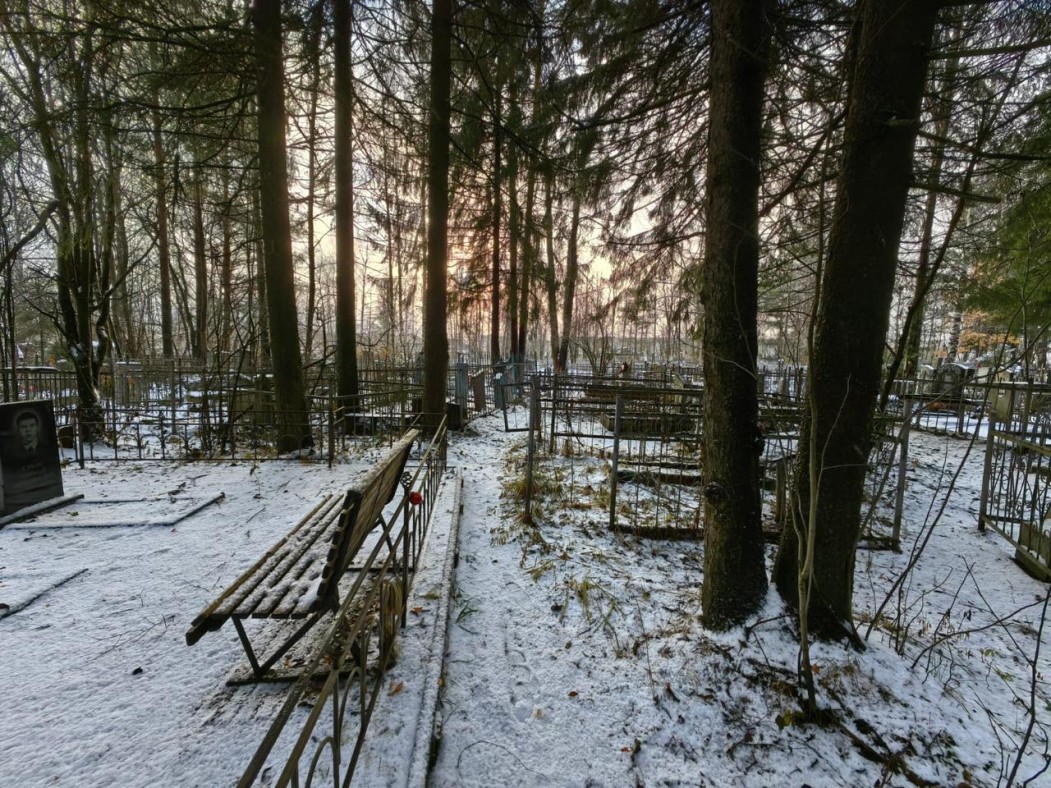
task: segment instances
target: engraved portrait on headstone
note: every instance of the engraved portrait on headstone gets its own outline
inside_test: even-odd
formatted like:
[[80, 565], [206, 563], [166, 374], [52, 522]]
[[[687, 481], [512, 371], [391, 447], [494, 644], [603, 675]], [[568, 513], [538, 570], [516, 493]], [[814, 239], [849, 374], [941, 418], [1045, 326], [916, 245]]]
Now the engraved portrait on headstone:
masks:
[[0, 409], [0, 470], [2, 474], [2, 514], [6, 515], [31, 505], [63, 495], [61, 468], [57, 441], [53, 405], [51, 401], [39, 400], [1, 404]]

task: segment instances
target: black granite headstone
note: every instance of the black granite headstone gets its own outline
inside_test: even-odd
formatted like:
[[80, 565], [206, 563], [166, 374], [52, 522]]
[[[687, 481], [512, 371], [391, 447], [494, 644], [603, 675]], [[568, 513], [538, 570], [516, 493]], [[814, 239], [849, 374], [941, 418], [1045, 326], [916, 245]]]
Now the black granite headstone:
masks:
[[31, 505], [64, 495], [53, 405], [49, 399], [0, 404], [0, 468], [2, 491], [1, 514], [6, 515]]

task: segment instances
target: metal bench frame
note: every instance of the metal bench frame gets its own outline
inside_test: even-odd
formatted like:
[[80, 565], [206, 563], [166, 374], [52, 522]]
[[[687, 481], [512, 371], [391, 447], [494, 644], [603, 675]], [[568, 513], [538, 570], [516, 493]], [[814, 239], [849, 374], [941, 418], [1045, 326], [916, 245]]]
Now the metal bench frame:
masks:
[[[220, 629], [227, 620], [232, 620], [256, 678], [263, 679], [273, 666], [327, 613], [340, 609], [339, 583], [370, 532], [381, 525], [384, 537], [390, 545], [390, 526], [383, 517], [383, 509], [394, 498], [412, 446], [419, 436], [419, 430], [409, 430], [380, 461], [351, 485], [344, 495], [329, 495], [309, 513], [258, 561], [241, 575], [194, 619], [186, 634], [187, 645], [194, 645], [205, 633]], [[303, 619], [303, 623], [263, 661], [258, 657], [243, 624], [246, 618], [269, 619]]]

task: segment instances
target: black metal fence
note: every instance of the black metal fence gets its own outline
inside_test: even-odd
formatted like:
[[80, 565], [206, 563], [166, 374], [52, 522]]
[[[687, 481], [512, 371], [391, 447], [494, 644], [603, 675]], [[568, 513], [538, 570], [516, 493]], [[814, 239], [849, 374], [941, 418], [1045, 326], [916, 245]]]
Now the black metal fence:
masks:
[[[504, 409], [505, 430], [527, 432], [523, 498], [526, 518], [534, 517], [534, 503], [604, 511], [603, 523], [612, 529], [665, 538], [699, 538], [703, 533], [701, 487], [703, 436], [703, 390], [680, 379], [669, 386], [656, 386], [637, 379], [598, 379], [581, 376], [536, 376], [529, 382], [529, 407]], [[864, 540], [872, 546], [899, 547], [909, 429], [903, 418], [890, 415], [877, 420], [867, 479], [867, 498], [871, 503], [864, 524]], [[759, 398], [763, 444], [760, 466], [764, 496], [764, 521], [771, 532], [778, 530], [787, 515], [786, 498], [798, 443], [802, 409], [789, 379], [787, 384], [776, 382]]]
[[979, 515], [979, 527], [993, 529], [1015, 547], [1015, 556], [1029, 571], [1045, 580], [1051, 580], [1051, 386], [1025, 383], [995, 385], [989, 392], [989, 414]]
[[[260, 460], [278, 457], [274, 450], [283, 422], [309, 425], [310, 438], [302, 441], [304, 450], [314, 449], [317, 457], [327, 456], [324, 448], [337, 449], [346, 436], [401, 429], [421, 410], [423, 364], [370, 366], [359, 370], [358, 393], [351, 397], [337, 396], [332, 365], [316, 364], [306, 369], [309, 392], [306, 414], [277, 413], [269, 371], [247, 371], [247, 364], [205, 365], [174, 359], [111, 364], [102, 371], [99, 392], [104, 428], [95, 442], [82, 445], [76, 381], [72, 369], [53, 367], [18, 367], [19, 399], [50, 399], [54, 404], [61, 440], [67, 448], [75, 448], [77, 460], [150, 459], [174, 460], [244, 458]], [[521, 394], [522, 381], [535, 370], [535, 362], [489, 365], [460, 359], [449, 367], [446, 396], [452, 414], [460, 422], [473, 413], [488, 412]]]

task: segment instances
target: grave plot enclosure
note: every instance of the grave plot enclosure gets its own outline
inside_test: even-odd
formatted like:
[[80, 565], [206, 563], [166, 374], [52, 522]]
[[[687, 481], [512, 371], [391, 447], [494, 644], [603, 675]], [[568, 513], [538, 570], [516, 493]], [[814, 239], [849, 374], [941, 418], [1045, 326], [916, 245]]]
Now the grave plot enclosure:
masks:
[[1016, 548], [1016, 559], [1035, 576], [1051, 582], [1051, 446], [1051, 386], [1030, 384], [1005, 384], [989, 389], [990, 419], [985, 446], [985, 459], [979, 515], [979, 528], [992, 528]]
[[[562, 376], [533, 379], [528, 387], [528, 407], [504, 410], [505, 429], [528, 433], [522, 494], [526, 517], [542, 516], [547, 505], [595, 513], [587, 519], [597, 525], [642, 536], [694, 539], [703, 537], [703, 507], [700, 496], [703, 472], [703, 389], [681, 381], [668, 385], [655, 385], [646, 381]], [[866, 490], [871, 505], [865, 516], [865, 544], [896, 549], [899, 544], [903, 486], [908, 450], [908, 427], [901, 418], [878, 419]], [[765, 528], [773, 540], [787, 513], [786, 503], [801, 418], [798, 402], [775, 387], [760, 396], [760, 416], [764, 439], [761, 460]]]

